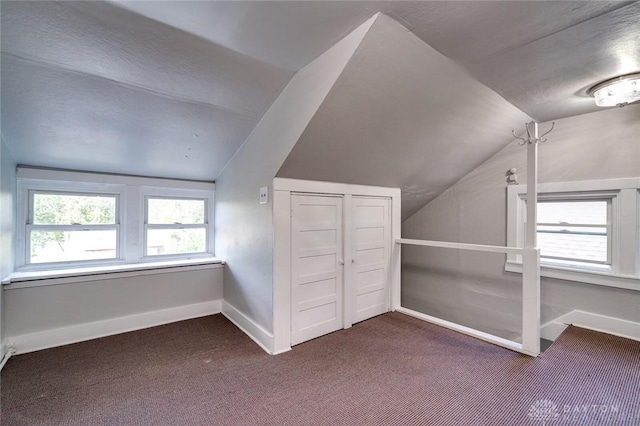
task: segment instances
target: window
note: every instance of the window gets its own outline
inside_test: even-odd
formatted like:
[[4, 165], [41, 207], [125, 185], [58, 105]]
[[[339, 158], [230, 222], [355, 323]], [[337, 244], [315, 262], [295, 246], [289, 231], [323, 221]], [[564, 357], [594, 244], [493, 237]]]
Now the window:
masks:
[[[537, 245], [540, 250], [541, 276], [640, 290], [640, 178], [610, 180], [549, 183], [539, 185], [537, 233]], [[507, 245], [517, 247], [524, 247], [526, 212], [526, 185], [508, 186]], [[518, 255], [508, 255], [505, 270], [512, 272], [522, 272], [522, 258]]]
[[118, 194], [109, 194], [61, 193], [42, 191], [29, 191], [29, 217], [27, 222], [26, 233], [28, 252], [28, 264], [81, 261], [118, 258], [119, 225], [118, 218]]
[[17, 172], [18, 190], [18, 216], [23, 225], [17, 232], [16, 270], [23, 271], [128, 264], [213, 257], [213, 242], [212, 233], [214, 183], [209, 183], [38, 169], [19, 167]]
[[556, 200], [547, 200], [543, 194], [539, 199], [538, 207], [537, 244], [541, 252], [541, 262], [544, 263], [580, 267], [597, 267], [601, 265], [603, 269], [608, 270], [612, 263], [611, 213], [612, 207], [612, 198], [598, 200], [586, 199], [579, 197]]
[[197, 253], [205, 253], [207, 246], [207, 233], [208, 225], [206, 221], [207, 211], [205, 199], [147, 197], [146, 208], [147, 215], [145, 229], [146, 242], [145, 247], [145, 256], [171, 255]]

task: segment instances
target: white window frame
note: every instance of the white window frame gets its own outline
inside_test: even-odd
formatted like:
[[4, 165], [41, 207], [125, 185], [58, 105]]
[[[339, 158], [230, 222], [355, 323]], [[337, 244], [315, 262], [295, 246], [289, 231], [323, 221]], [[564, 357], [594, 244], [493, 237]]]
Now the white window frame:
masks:
[[[214, 203], [213, 195], [210, 191], [194, 190], [179, 190], [166, 188], [150, 187], [143, 187], [141, 190], [141, 197], [143, 204], [141, 208], [144, 213], [141, 239], [142, 243], [142, 257], [144, 261], [153, 262], [161, 261], [163, 259], [194, 259], [213, 256], [214, 252], [214, 240], [212, 234], [212, 225], [214, 222]], [[205, 252], [162, 255], [147, 255], [147, 230], [156, 226], [148, 224], [148, 198], [181, 199], [194, 199], [203, 200], [205, 205], [205, 215], [204, 226], [206, 230], [206, 235]], [[193, 225], [184, 224], [174, 226], [177, 228], [198, 228], [203, 226], [201, 224]], [[158, 225], [157, 229], [168, 229], [169, 227], [165, 225]]]
[[[619, 192], [602, 191], [592, 191], [594, 192], [562, 193], [541, 193], [538, 197], [538, 202], [543, 201], [571, 202], [572, 201], [603, 201], [607, 202], [607, 262], [593, 262], [565, 259], [553, 259], [546, 257], [541, 254], [541, 264], [551, 265], [555, 263], [557, 267], [571, 267], [570, 264], [575, 264], [574, 269], [616, 272], [614, 268], [615, 263], [613, 257], [614, 249], [613, 251], [614, 243], [619, 239], [619, 228], [613, 226], [613, 222], [618, 222], [614, 218], [619, 215], [618, 198]], [[521, 196], [522, 201], [525, 202], [524, 198]]]
[[[182, 261], [190, 259], [214, 259], [213, 219], [215, 184], [211, 182], [188, 181], [130, 176], [33, 168], [20, 166], [17, 170], [17, 215], [19, 224], [16, 233], [16, 270], [21, 272], [55, 270], [75, 268], [93, 268], [144, 263], [154, 263]], [[117, 211], [118, 233], [117, 258], [82, 261], [72, 261], [29, 264], [29, 222], [30, 195], [34, 192], [42, 191], [58, 193], [93, 194], [117, 195]], [[205, 199], [207, 214], [207, 249], [205, 253], [158, 256], [145, 256], [145, 201], [147, 196], [174, 198], [194, 198]]]
[[[561, 182], [539, 184], [539, 199], [554, 200], [611, 200], [609, 218], [612, 222], [609, 227], [609, 241], [611, 253], [611, 266], [589, 264], [571, 265], [570, 262], [545, 262], [541, 257], [541, 276], [560, 279], [629, 289], [640, 290], [640, 178], [628, 178], [593, 181]], [[507, 188], [507, 246], [523, 247], [526, 210], [525, 201], [526, 185], [514, 185]], [[516, 255], [508, 255], [505, 267], [505, 271], [522, 273], [522, 259]]]
[[[121, 261], [122, 248], [120, 244], [122, 240], [121, 234], [120, 219], [121, 214], [120, 209], [120, 193], [112, 193], [100, 191], [87, 192], [81, 191], [67, 191], [53, 190], [29, 189], [27, 194], [28, 200], [26, 231], [24, 235], [25, 241], [25, 249], [24, 253], [25, 265], [46, 269], [60, 264], [60, 262], [44, 262], [30, 263], [31, 234], [33, 230], [54, 231], [74, 231], [97, 230], [116, 230], [116, 253], [114, 258], [89, 260], [72, 260], [64, 262], [66, 264], [101, 264], [117, 262]], [[50, 225], [33, 223], [35, 214], [34, 209], [34, 200], [35, 194], [46, 194], [80, 196], [107, 196], [115, 198], [115, 224], [60, 224]]]

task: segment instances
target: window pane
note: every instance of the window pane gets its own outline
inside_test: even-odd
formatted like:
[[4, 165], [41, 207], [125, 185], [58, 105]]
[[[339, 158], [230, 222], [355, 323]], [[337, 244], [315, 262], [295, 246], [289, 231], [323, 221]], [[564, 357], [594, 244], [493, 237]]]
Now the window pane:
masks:
[[192, 253], [201, 253], [206, 251], [206, 228], [192, 228], [190, 229], [149, 229], [147, 235], [147, 256]]
[[607, 215], [608, 215], [608, 201], [541, 201], [538, 205], [538, 223], [545, 223], [537, 226], [538, 244], [541, 251], [541, 257], [556, 258], [585, 262], [598, 263], [609, 263]]
[[589, 262], [608, 263], [608, 251], [607, 236], [587, 235], [580, 235], [549, 233], [544, 233], [538, 232], [538, 245], [541, 251], [541, 257], [556, 257], [581, 261]]
[[560, 202], [546, 201], [540, 201], [538, 204], [538, 223], [553, 223], [607, 225], [607, 209], [608, 201], [564, 201]]
[[178, 199], [148, 198], [148, 224], [204, 224], [205, 208], [205, 200], [201, 199]]
[[47, 225], [70, 225], [75, 223], [84, 224], [116, 224], [116, 197], [112, 195], [77, 195], [45, 193], [35, 193], [33, 203], [33, 223]]
[[103, 259], [112, 259], [116, 258], [116, 240], [117, 242], [116, 230], [67, 231], [47, 231], [33, 230], [31, 233], [30, 243], [31, 263], [58, 262]]

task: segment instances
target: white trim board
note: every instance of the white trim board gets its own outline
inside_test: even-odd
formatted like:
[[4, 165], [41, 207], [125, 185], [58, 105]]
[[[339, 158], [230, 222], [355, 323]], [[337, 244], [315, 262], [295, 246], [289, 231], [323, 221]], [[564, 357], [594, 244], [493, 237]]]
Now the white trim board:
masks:
[[392, 197], [400, 195], [400, 189], [398, 188], [372, 186], [331, 182], [306, 180], [286, 178], [273, 178], [273, 191], [284, 191], [310, 193], [326, 194], [370, 196], [381, 197]]
[[1, 282], [5, 290], [54, 285], [62, 285], [80, 282], [108, 280], [133, 277], [144, 275], [152, 275], [221, 268], [225, 265], [224, 261], [214, 258], [203, 258], [176, 261], [117, 265], [99, 267], [41, 271], [19, 272], [12, 273]]
[[[273, 350], [273, 335], [268, 332], [254, 321], [228, 302], [223, 300], [222, 303], [222, 314], [241, 330], [265, 351], [269, 354], [275, 354]], [[281, 351], [281, 353], [286, 351]]]
[[[575, 269], [564, 268], [559, 266], [541, 265], [541, 277], [551, 278], [556, 279], [582, 283], [599, 285], [630, 290], [640, 291], [640, 277], [629, 275], [616, 274], [608, 272], [590, 271], [582, 271]], [[513, 262], [508, 260], [505, 264], [505, 271], [522, 274], [522, 264], [519, 262]]]
[[640, 323], [578, 310], [574, 310], [553, 320], [546, 323], [541, 326], [541, 337], [545, 339], [555, 341], [568, 325], [573, 325], [579, 327], [626, 338], [640, 342]]
[[536, 352], [532, 352], [524, 348], [522, 344], [518, 341], [522, 339], [518, 339], [513, 341], [468, 327], [432, 316], [403, 307], [399, 307], [395, 311], [403, 314], [443, 327], [453, 331], [461, 333], [507, 349], [525, 354], [534, 357], [538, 355]]
[[2, 341], [0, 353], [2, 355], [0, 361], [0, 371], [3, 371], [2, 370], [11, 356], [13, 356], [15, 352], [14, 349], [9, 347], [6, 341]]
[[108, 336], [147, 328], [179, 321], [221, 313], [222, 300], [209, 301], [159, 310], [114, 318], [32, 333], [6, 337], [8, 348], [15, 348], [15, 354], [22, 354]]
[[22, 179], [33, 179], [47, 181], [88, 182], [104, 184], [125, 185], [154, 186], [169, 188], [215, 191], [215, 182], [211, 181], [202, 181], [179, 179], [158, 178], [129, 175], [67, 170], [34, 167], [19, 165], [16, 170], [16, 177]]

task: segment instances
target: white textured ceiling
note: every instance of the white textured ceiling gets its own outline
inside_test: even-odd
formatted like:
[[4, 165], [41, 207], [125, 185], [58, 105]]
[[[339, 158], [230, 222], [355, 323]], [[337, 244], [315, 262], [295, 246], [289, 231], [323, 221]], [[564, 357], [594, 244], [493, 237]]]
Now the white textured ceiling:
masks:
[[446, 56], [467, 68], [475, 77], [531, 116], [542, 121], [596, 111], [592, 98], [586, 96], [586, 89], [607, 78], [640, 70], [640, 3], [625, 1], [357, 1], [229, 2], [131, 2], [118, 0], [117, 4], [248, 55], [287, 69], [297, 70], [316, 57], [375, 12], [382, 11], [400, 22], [425, 42]]
[[292, 76], [292, 72], [258, 60], [190, 34], [106, 3], [94, 2], [2, 2], [2, 135], [19, 163], [51, 167], [202, 180], [214, 180]]
[[297, 71], [377, 12], [385, 3], [350, 1], [152, 1], [117, 1], [113, 2], [145, 16], [197, 35], [220, 45], [286, 69]]
[[[508, 2], [359, 2], [355, 1], [245, 2], [142, 1], [138, 2], [2, 2], [2, 134], [18, 162], [43, 166], [209, 180], [214, 180], [294, 73], [378, 10], [387, 13], [432, 47], [468, 70], [471, 75], [532, 117], [545, 120], [595, 111], [594, 101], [583, 93], [590, 85], [619, 74], [640, 70], [640, 2]], [[452, 102], [468, 102], [462, 97]]]

